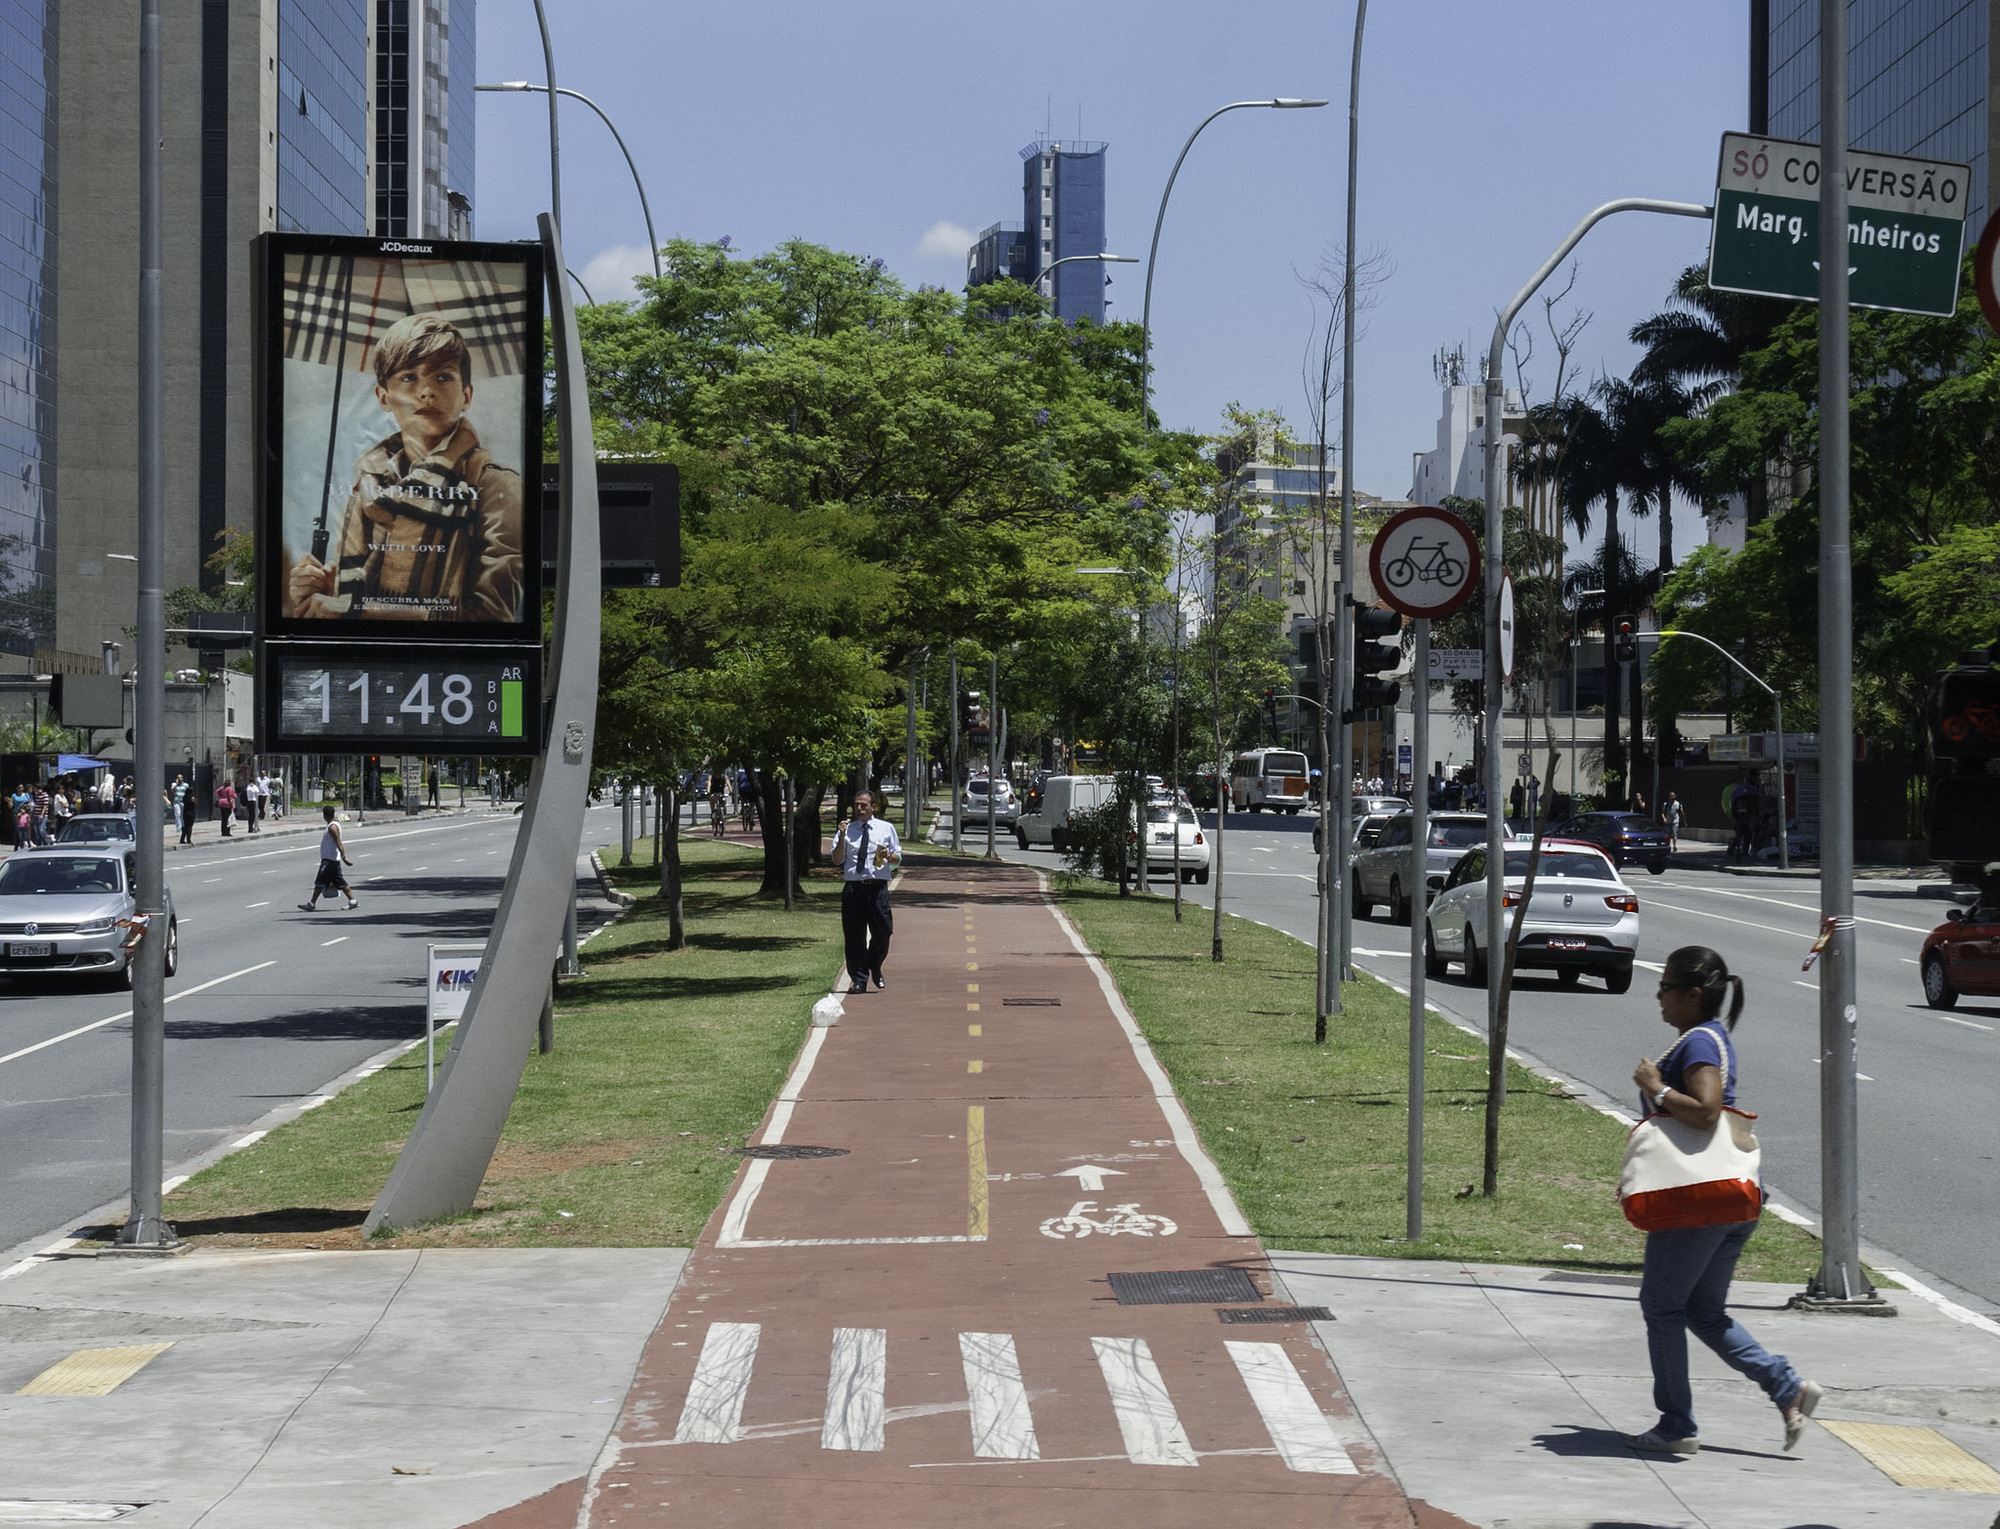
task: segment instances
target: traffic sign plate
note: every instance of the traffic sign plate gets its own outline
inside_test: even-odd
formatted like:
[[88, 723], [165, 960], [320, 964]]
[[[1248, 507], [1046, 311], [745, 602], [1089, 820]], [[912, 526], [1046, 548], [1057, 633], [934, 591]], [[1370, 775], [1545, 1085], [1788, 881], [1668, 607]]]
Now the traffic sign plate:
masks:
[[1434, 649], [1430, 650], [1429, 677], [1435, 681], [1477, 680], [1483, 677], [1483, 651], [1479, 649]]
[[1409, 618], [1436, 619], [1451, 614], [1470, 597], [1478, 581], [1479, 551], [1468, 525], [1456, 515], [1439, 507], [1415, 506], [1392, 517], [1372, 539], [1368, 569], [1379, 599]]
[[[1848, 154], [1850, 305], [1947, 317], [1955, 311], [1970, 184], [1968, 165], [1849, 149]], [[1723, 134], [1707, 280], [1718, 289], [1809, 301], [1818, 299], [1819, 229], [1819, 152], [1818, 145], [1735, 133]]]
[[1513, 678], [1515, 638], [1515, 620], [1514, 593], [1511, 574], [1502, 574], [1499, 605], [1499, 649], [1503, 683], [1511, 683]]

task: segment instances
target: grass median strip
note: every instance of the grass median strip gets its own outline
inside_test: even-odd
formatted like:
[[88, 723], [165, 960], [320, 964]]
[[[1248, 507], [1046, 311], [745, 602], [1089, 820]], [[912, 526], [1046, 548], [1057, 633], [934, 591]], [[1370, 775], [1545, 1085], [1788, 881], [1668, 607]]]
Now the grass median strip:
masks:
[[[371, 1246], [689, 1246], [740, 1165], [729, 1149], [744, 1145], [780, 1087], [839, 956], [838, 881], [810, 880], [797, 913], [757, 897], [762, 856], [741, 844], [683, 840], [687, 949], [667, 950], [667, 916], [647, 844], [612, 879], [640, 900], [584, 949], [587, 978], [564, 984], [556, 1004], [556, 1050], [530, 1056], [521, 1087], [473, 1212], [375, 1242]], [[424, 1066], [421, 1046], [333, 1100], [191, 1179], [167, 1197], [167, 1214], [183, 1236], [207, 1245], [340, 1248], [361, 1246], [359, 1227], [423, 1104]]]
[[[1614, 1195], [1626, 1130], [1523, 1068], [1510, 1064], [1498, 1196], [1480, 1196], [1486, 1069], [1484, 1044], [1432, 1013], [1427, 1024], [1424, 1239], [1403, 1242], [1409, 1000], [1371, 977], [1347, 985], [1326, 1045], [1313, 1044], [1314, 954], [1311, 947], [1265, 926], [1225, 915], [1225, 962], [1210, 961], [1212, 914], [1191, 904], [1177, 927], [1169, 897], [1127, 897], [1101, 883], [1063, 876], [1055, 883], [1065, 910], [1108, 966], [1257, 1235], [1271, 1248], [1537, 1265], [1576, 1270], [1637, 1272], [1645, 1237], [1624, 1220]], [[1740, 1278], [1802, 1282], [1819, 1266], [1819, 1244], [1802, 1231], [1768, 1215], [1745, 1250]]]

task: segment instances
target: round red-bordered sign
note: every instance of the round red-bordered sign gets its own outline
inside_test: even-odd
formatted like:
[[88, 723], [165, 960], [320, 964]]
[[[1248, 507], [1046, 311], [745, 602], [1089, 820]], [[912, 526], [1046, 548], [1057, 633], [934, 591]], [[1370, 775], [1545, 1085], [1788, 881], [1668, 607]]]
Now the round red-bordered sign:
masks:
[[1988, 324], [1996, 333], [2000, 333], [2000, 282], [1996, 281], [1995, 261], [2000, 258], [2000, 209], [1996, 209], [1985, 225], [1976, 248], [1975, 261], [1975, 285], [1980, 306]]
[[1440, 507], [1416, 506], [1398, 513], [1381, 528], [1369, 546], [1369, 571], [1378, 599], [1406, 617], [1437, 620], [1454, 612], [1469, 599], [1480, 581], [1480, 551], [1469, 527], [1457, 516]]

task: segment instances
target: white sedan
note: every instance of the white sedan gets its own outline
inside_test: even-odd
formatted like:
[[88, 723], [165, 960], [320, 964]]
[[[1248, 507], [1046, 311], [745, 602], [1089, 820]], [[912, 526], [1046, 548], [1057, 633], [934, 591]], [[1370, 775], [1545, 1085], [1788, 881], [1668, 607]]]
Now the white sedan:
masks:
[[[1147, 823], [1145, 849], [1147, 878], [1173, 876], [1176, 863], [1176, 838], [1178, 838], [1178, 863], [1183, 883], [1207, 884], [1210, 874], [1210, 847], [1199, 825], [1198, 815], [1190, 808], [1175, 809], [1162, 799], [1151, 802], [1144, 812]], [[1137, 875], [1137, 832], [1134, 824], [1132, 860], [1132, 875]]]
[[[1602, 978], [1611, 994], [1629, 991], [1639, 938], [1638, 898], [1598, 847], [1579, 841], [1544, 841], [1532, 900], [1523, 918], [1516, 970], [1553, 970], [1562, 983], [1573, 986], [1586, 971]], [[1429, 909], [1426, 933], [1426, 971], [1442, 978], [1450, 960], [1462, 960], [1468, 981], [1484, 986], [1488, 978], [1488, 953], [1478, 946], [1486, 927], [1486, 851], [1477, 847], [1458, 861]], [[1505, 850], [1504, 903], [1510, 923], [1525, 886], [1530, 850], [1524, 845]]]

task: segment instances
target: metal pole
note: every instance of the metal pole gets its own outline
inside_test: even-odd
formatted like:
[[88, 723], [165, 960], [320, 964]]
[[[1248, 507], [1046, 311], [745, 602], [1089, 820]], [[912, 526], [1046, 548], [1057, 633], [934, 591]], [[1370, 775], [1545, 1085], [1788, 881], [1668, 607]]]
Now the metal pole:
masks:
[[1880, 1303], [1859, 1262], [1856, 1054], [1856, 948], [1853, 912], [1852, 609], [1849, 479], [1849, 312], [1847, 159], [1848, 51], [1847, 0], [1820, 0], [1820, 170], [1819, 455], [1820, 857], [1821, 913], [1833, 929], [1820, 966], [1822, 1266], [1806, 1291], [1808, 1299], [1825, 1306]]
[[997, 858], [996, 841], [996, 791], [999, 779], [997, 766], [999, 726], [998, 679], [997, 647], [990, 658], [990, 674], [988, 704], [988, 752], [987, 837], [986, 858], [991, 859]]
[[[1412, 920], [1411, 941], [1406, 1192], [1406, 1241], [1416, 1242], [1422, 1238], [1423, 1135], [1424, 1123], [1427, 915], [1420, 911]], [[1413, 670], [1412, 808], [1411, 883], [1421, 889], [1427, 880], [1430, 620], [1421, 617], [1417, 621]]]
[[559, 243], [562, 231], [558, 118], [558, 92], [555, 79], [552, 45], [543, 0], [533, 0], [545, 59], [546, 82], [549, 104], [550, 193], [551, 221]]
[[634, 806], [633, 801], [634, 783], [629, 776], [621, 781], [621, 867], [631, 866], [634, 838]]
[[962, 830], [958, 776], [959, 756], [959, 701], [960, 691], [958, 658], [955, 643], [950, 658], [949, 751], [947, 766], [947, 786], [952, 815], [951, 848], [955, 853], [961, 849]]
[[1354, 635], [1346, 614], [1351, 605], [1350, 571], [1354, 564], [1354, 376], [1358, 147], [1358, 103], [1363, 35], [1368, 0], [1357, 0], [1351, 55], [1343, 296], [1343, 363], [1341, 435], [1340, 586], [1339, 614], [1334, 623], [1331, 711], [1337, 720], [1338, 780], [1327, 779], [1336, 809], [1321, 842], [1336, 844], [1328, 885], [1331, 967], [1327, 1011], [1342, 1013], [1341, 984], [1351, 980], [1351, 903], [1343, 893], [1352, 858], [1352, 816], [1353, 682], [1351, 656]]
[[[1608, 216], [1627, 210], [1712, 219], [1712, 207], [1646, 198], [1621, 198], [1594, 208], [1561, 243], [1500, 313], [1489, 344], [1485, 381], [1484, 470], [1485, 541], [1484, 586], [1486, 702], [1487, 872], [1487, 947], [1490, 977], [1487, 988], [1488, 1033], [1493, 1036], [1499, 1026], [1504, 939], [1504, 831], [1496, 810], [1500, 803], [1500, 750], [1499, 601], [1502, 555], [1501, 417], [1505, 341], [1516, 315], [1592, 226]], [[1417, 908], [1423, 908], [1428, 882], [1419, 885]]]
[[1777, 733], [1776, 755], [1778, 778], [1778, 808], [1779, 826], [1778, 863], [1781, 870], [1789, 870], [1788, 839], [1788, 814], [1786, 792], [1785, 752], [1782, 699], [1774, 687], [1773, 696]]
[[163, 873], [162, 812], [165, 651], [164, 575], [163, 296], [162, 270], [163, 150], [160, 0], [142, 0], [140, 20], [138, 369], [137, 662], [134, 677], [134, 749], [137, 912], [146, 922], [133, 959], [130, 1212], [117, 1240], [120, 1247], [160, 1252], [177, 1248], [179, 1239], [163, 1218], [164, 1046], [164, 953], [167, 936]]
[[908, 680], [906, 690], [906, 747], [904, 768], [905, 824], [903, 837], [912, 842], [916, 841], [920, 826], [921, 799], [918, 792], [917, 729], [917, 655], [913, 650], [908, 660]]
[[782, 808], [785, 819], [784, 831], [786, 864], [785, 873], [785, 906], [787, 913], [794, 910], [795, 859], [794, 841], [795, 813], [792, 781], [788, 775], [781, 783]]

